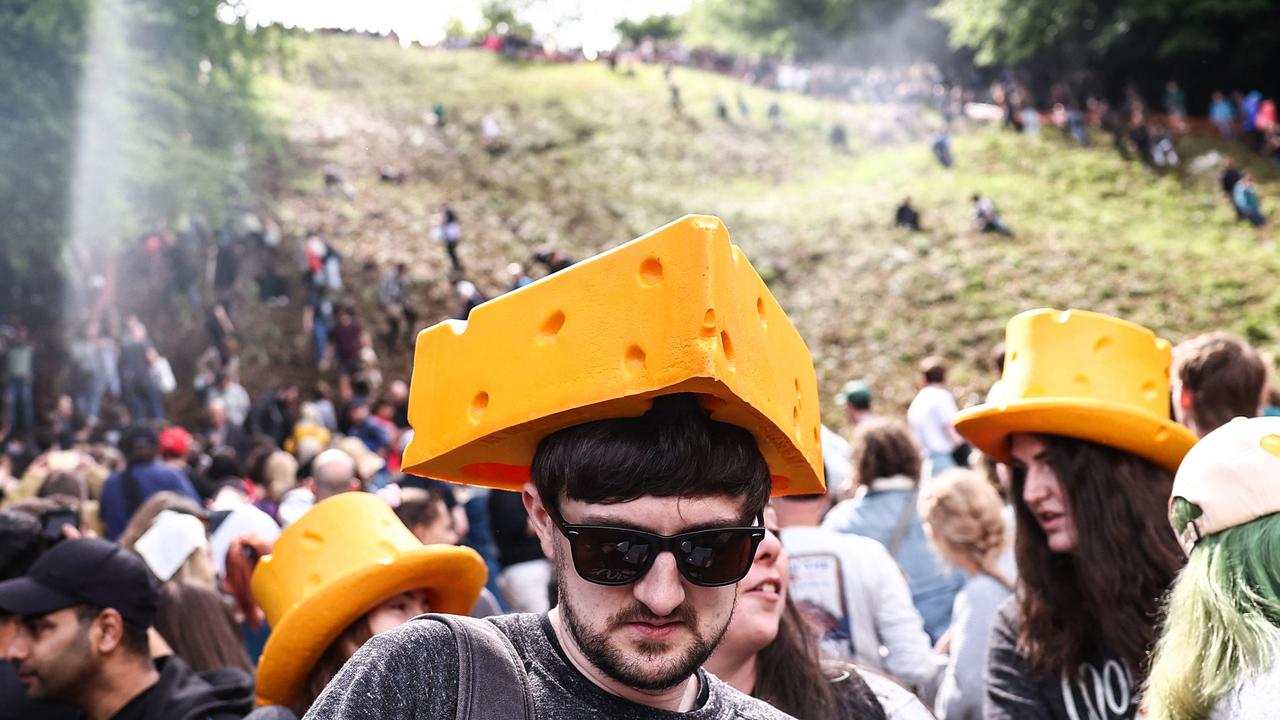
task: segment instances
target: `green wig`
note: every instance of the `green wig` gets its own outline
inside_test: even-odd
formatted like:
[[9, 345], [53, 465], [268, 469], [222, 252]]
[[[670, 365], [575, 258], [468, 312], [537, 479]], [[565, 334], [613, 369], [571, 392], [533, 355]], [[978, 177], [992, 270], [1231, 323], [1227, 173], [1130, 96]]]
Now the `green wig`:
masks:
[[[1148, 679], [1144, 703], [1151, 720], [1205, 720], [1218, 700], [1243, 679], [1269, 669], [1275, 657], [1277, 639], [1280, 635], [1280, 513], [1273, 514], [1201, 539], [1192, 550], [1188, 562], [1175, 581], [1167, 600], [1162, 633], [1156, 646]], [[1174, 498], [1171, 521], [1178, 532], [1202, 513], [1199, 507], [1181, 498]]]

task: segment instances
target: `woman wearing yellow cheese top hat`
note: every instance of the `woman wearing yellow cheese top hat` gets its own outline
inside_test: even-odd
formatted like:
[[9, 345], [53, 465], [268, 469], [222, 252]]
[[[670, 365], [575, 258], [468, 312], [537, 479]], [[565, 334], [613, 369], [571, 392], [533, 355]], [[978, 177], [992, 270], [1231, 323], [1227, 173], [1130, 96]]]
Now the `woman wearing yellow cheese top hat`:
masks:
[[1126, 719], [1135, 717], [1146, 659], [1154, 640], [1159, 603], [1182, 564], [1182, 553], [1165, 517], [1174, 472], [1197, 438], [1169, 416], [1171, 345], [1139, 325], [1092, 312], [1044, 310], [1024, 312], [1010, 320], [1006, 333], [1006, 365], [999, 392], [986, 404], [962, 411], [955, 419], [956, 429], [978, 449], [1012, 468], [1012, 497], [1017, 513], [1016, 554], [1022, 589], [1001, 608], [994, 627], [988, 656], [986, 720]]
[[466, 547], [421, 544], [396, 516], [384, 500], [370, 493], [350, 492], [320, 502], [281, 534], [269, 555], [261, 559], [252, 577], [252, 590], [272, 629], [258, 668], [257, 693], [261, 703], [288, 707], [301, 716], [347, 659], [369, 638], [399, 625], [424, 612], [467, 614], [476, 602], [488, 572], [478, 553]]

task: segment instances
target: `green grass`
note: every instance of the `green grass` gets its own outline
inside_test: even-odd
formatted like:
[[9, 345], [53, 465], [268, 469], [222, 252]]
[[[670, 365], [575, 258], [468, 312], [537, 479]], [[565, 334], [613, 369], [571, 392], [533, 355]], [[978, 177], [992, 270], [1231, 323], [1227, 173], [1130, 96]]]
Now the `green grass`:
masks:
[[[689, 212], [721, 216], [793, 319], [814, 353], [827, 421], [839, 425], [839, 409], [826, 400], [850, 376], [871, 380], [886, 412], [905, 406], [914, 391], [915, 364], [927, 354], [942, 354], [954, 360], [953, 379], [966, 399], [975, 400], [992, 380], [985, 360], [1011, 314], [1038, 306], [1085, 308], [1116, 314], [1146, 325], [1174, 341], [1215, 327], [1240, 332], [1270, 351], [1280, 342], [1280, 293], [1273, 282], [1280, 263], [1271, 244], [1237, 223], [1216, 189], [1216, 176], [1160, 175], [1118, 158], [1099, 136], [1093, 149], [1069, 148], [1052, 129], [1037, 141], [984, 129], [955, 139], [956, 170], [945, 171], [934, 162], [923, 139], [937, 119], [747, 88], [719, 76], [676, 68], [686, 116], [673, 114], [659, 68], [637, 66], [634, 76], [612, 75], [604, 65], [521, 66], [485, 53], [404, 50], [390, 42], [340, 37], [299, 39], [284, 70], [265, 87], [289, 125], [295, 153], [308, 172], [295, 178], [278, 208], [286, 228], [320, 231], [357, 263], [407, 261], [413, 266], [429, 324], [451, 312], [445, 255], [430, 235], [430, 215], [447, 200], [459, 211], [467, 234], [462, 253], [480, 287], [493, 292], [505, 287], [504, 266], [548, 242], [582, 257], [623, 242]], [[990, 195], [1018, 236], [1009, 240], [971, 231], [968, 198], [975, 190]], [[358, 192], [353, 202], [323, 197], [317, 169], [328, 162], [342, 168]], [[928, 233], [912, 234], [889, 227], [894, 206], [908, 194], [922, 212]], [[511, 148], [493, 157], [482, 148], [478, 126], [484, 114], [495, 113]], [[826, 131], [837, 117], [849, 125], [852, 154], [834, 154], [825, 143]], [[1255, 165], [1265, 205], [1273, 208], [1280, 184], [1264, 163]], [[781, 134], [769, 131], [763, 112], [773, 97], [782, 102], [788, 126]], [[376, 170], [389, 162], [410, 174], [401, 187], [379, 183]], [[715, 118], [711, 99], [718, 92], [735, 108], [732, 125]], [[447, 106], [448, 126], [432, 128], [425, 119], [436, 101]], [[1197, 138], [1182, 145], [1185, 161], [1217, 146]], [[750, 120], [738, 118], [734, 100], [741, 89], [752, 108]]]

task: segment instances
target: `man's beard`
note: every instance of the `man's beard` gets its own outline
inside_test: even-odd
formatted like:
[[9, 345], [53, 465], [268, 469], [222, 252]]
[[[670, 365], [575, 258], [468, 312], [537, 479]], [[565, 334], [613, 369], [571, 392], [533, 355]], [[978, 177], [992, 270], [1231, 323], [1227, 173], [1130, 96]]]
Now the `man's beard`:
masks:
[[[667, 690], [688, 679], [710, 656], [727, 631], [732, 611], [710, 641], [702, 633], [697, 614], [692, 608], [682, 604], [669, 615], [659, 618], [638, 601], [612, 615], [600, 631], [592, 630], [579, 616], [570, 593], [566, 592], [563, 579], [566, 572], [576, 572], [573, 567], [557, 562], [557, 579], [560, 614], [567, 628], [588, 661], [613, 679], [629, 687], [649, 691]], [[617, 646], [610, 637], [610, 631], [630, 622], [655, 622], [660, 621], [681, 621], [693, 637], [689, 646], [673, 660], [659, 663], [660, 658], [669, 647], [668, 643], [643, 641], [636, 643], [637, 652], [633, 653]]]

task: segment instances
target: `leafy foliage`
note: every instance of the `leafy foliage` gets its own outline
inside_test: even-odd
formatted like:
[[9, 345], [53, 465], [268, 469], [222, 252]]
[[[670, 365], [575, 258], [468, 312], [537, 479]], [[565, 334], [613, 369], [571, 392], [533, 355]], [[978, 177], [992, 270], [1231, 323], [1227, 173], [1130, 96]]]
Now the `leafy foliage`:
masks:
[[0, 216], [4, 217], [5, 262], [17, 273], [36, 266], [55, 267], [71, 235], [99, 251], [116, 247], [121, 240], [186, 211], [200, 209], [216, 221], [227, 200], [249, 200], [257, 169], [281, 155], [279, 141], [259, 111], [253, 76], [274, 48], [272, 29], [249, 31], [230, 5], [209, 0], [9, 0], [0, 9], [0, 94], [7, 99], [0, 111]]
[[1273, 66], [1280, 54], [1280, 15], [1270, 0], [940, 0], [933, 14], [949, 26], [952, 45], [974, 49], [979, 64], [1013, 64], [1048, 55], [1056, 62], [1093, 69], [1122, 66], [1134, 62], [1181, 68], [1200, 62], [1235, 75], [1248, 75], [1250, 70]]
[[529, 8], [534, 4], [534, 0], [485, 0], [481, 8], [482, 22], [479, 34], [482, 37], [491, 33], [513, 36], [527, 41], [532, 39], [533, 27], [522, 18]]
[[733, 51], [757, 54], [773, 54], [805, 60], [834, 60], [878, 64], [936, 58], [945, 48], [945, 28], [925, 12], [932, 0], [704, 0], [692, 8], [687, 16], [690, 33], [695, 44], [707, 44]]
[[651, 15], [645, 18], [637, 20], [626, 18], [618, 22], [615, 28], [621, 37], [633, 46], [638, 46], [646, 37], [655, 41], [671, 39], [679, 36], [681, 32], [679, 21], [674, 15], [663, 14], [661, 15]]

